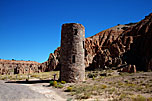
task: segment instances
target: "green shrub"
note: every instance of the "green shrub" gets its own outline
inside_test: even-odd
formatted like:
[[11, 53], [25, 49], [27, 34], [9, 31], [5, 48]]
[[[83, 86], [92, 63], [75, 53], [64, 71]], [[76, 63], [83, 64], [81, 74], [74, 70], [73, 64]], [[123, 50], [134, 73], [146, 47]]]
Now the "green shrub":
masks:
[[63, 88], [64, 86], [60, 83], [59, 83], [54, 87], [57, 88]]
[[57, 86], [57, 81], [50, 81], [50, 86], [55, 86], [53, 87]]
[[123, 82], [118, 82], [118, 86], [122, 86], [123, 84]]
[[148, 98], [147, 97], [147, 101], [152, 101], [152, 97]]
[[65, 81], [61, 81], [61, 84], [65, 84], [67, 82]]
[[95, 80], [95, 77], [93, 76], [92, 80]]
[[87, 76], [90, 78], [97, 77], [99, 75], [95, 73], [89, 73]]
[[53, 81], [51, 81], [49, 82], [52, 87], [53, 85]]
[[135, 87], [136, 85], [132, 83], [126, 83], [125, 86], [130, 87]]
[[107, 88], [107, 86], [103, 84], [102, 83], [100, 87], [102, 88], [100, 89], [103, 89]]
[[72, 90], [72, 87], [66, 87], [68, 88], [64, 91], [68, 92], [72, 92], [73, 88]]
[[63, 88], [63, 86], [60, 82], [54, 81], [50, 81], [50, 86], [52, 86], [56, 88]]

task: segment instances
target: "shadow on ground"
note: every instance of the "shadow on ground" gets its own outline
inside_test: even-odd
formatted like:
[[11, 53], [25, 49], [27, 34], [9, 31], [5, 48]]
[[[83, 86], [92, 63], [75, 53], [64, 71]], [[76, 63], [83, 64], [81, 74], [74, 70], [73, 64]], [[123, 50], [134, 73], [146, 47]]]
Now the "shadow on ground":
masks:
[[52, 80], [31, 80], [27, 81], [23, 80], [25, 81], [8, 81], [4, 83], [12, 83], [25, 84], [30, 84], [43, 83], [48, 83]]

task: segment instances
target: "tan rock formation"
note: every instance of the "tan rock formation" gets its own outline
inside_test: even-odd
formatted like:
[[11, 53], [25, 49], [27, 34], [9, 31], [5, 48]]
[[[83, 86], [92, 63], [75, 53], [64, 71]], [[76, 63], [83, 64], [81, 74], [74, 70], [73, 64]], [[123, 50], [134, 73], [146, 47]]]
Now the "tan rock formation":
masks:
[[4, 75], [5, 74], [22, 74], [33, 73], [40, 72], [44, 72], [43, 67], [44, 67], [46, 66], [42, 66], [40, 63], [33, 61], [22, 61], [10, 60], [6, 60], [0, 59], [0, 74]]

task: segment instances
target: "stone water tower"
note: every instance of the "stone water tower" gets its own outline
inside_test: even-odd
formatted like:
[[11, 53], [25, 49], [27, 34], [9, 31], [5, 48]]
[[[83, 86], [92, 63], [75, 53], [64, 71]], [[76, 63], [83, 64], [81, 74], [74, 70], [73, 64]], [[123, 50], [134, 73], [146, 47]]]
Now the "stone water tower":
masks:
[[67, 23], [62, 25], [61, 39], [61, 43], [60, 60], [61, 66], [60, 77], [61, 81], [65, 81], [70, 83], [71, 82], [75, 82], [84, 81], [85, 79], [85, 66], [84, 62], [85, 44], [85, 29], [83, 25], [76, 23]]

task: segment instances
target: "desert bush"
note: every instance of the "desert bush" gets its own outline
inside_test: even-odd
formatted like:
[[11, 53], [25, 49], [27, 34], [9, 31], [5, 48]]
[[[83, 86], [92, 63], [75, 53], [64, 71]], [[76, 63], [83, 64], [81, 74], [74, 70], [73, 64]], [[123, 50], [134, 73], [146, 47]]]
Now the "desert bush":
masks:
[[118, 86], [122, 86], [123, 84], [123, 82], [119, 82], [121, 81], [117, 82]]
[[55, 86], [53, 87], [57, 86], [57, 81], [50, 81], [50, 86]]
[[50, 86], [52, 86], [56, 88], [63, 88], [64, 87], [60, 82], [54, 81], [50, 81]]
[[97, 77], [99, 75], [96, 73], [89, 73], [87, 76], [90, 78]]
[[65, 84], [67, 82], [65, 81], [61, 81], [61, 84]]
[[93, 75], [92, 80], [95, 80], [95, 77]]
[[152, 97], [148, 97], [150, 98], [147, 98], [147, 101], [152, 101]]
[[72, 92], [73, 88], [69, 86], [70, 87], [66, 87], [68, 88], [64, 91], [67, 92]]
[[58, 84], [53, 87], [57, 88], [63, 88], [64, 87], [61, 83], [56, 83]]
[[147, 101], [147, 97], [146, 99], [145, 97], [141, 95], [137, 95], [137, 96], [132, 98], [132, 101]]
[[55, 81], [51, 81], [49, 82], [51, 87], [52, 85], [53, 87], [53, 82]]
[[130, 87], [135, 87], [136, 85], [132, 83], [126, 83], [125, 86]]
[[76, 96], [76, 99], [87, 99], [91, 97], [91, 93], [87, 93], [86, 91], [86, 93], [79, 95]]
[[103, 89], [107, 88], [107, 85], [101, 84], [100, 88]]
[[143, 87], [141, 86], [137, 86], [136, 89], [136, 91], [142, 91]]
[[124, 93], [122, 93], [119, 98], [119, 100], [121, 100], [127, 97], [128, 96]]

